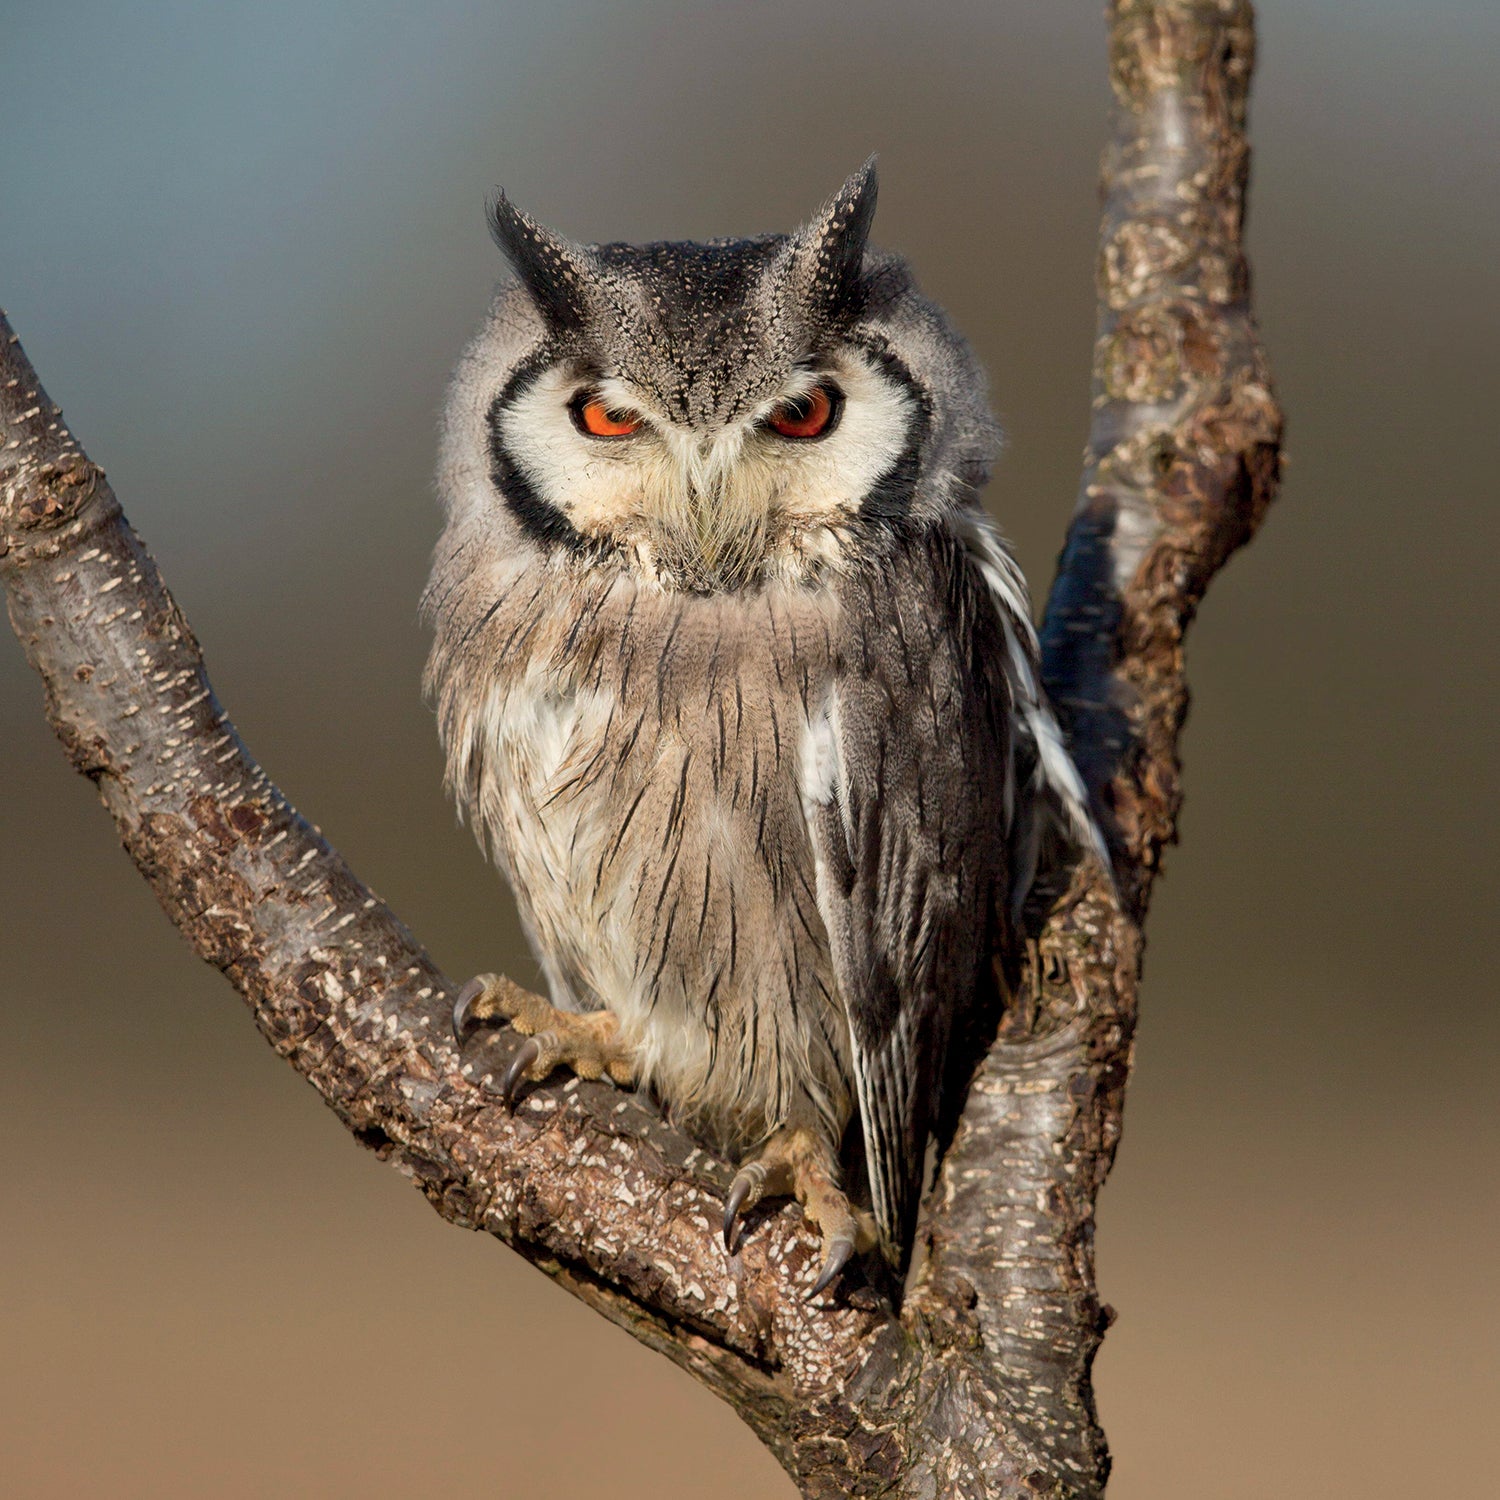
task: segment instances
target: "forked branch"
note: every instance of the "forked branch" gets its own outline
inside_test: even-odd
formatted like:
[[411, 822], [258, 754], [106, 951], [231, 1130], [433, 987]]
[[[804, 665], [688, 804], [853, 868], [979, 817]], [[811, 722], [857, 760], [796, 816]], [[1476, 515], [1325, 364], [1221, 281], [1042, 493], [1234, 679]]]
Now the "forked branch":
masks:
[[4, 319], [0, 322], [0, 562], [15, 630], [44, 683], [48, 716], [76, 767], [95, 781], [126, 846], [177, 927], [246, 997], [265, 1036], [311, 1082], [356, 1135], [413, 1178], [445, 1218], [492, 1233], [735, 1405], [808, 1495], [1096, 1495], [1108, 1473], [1088, 1372], [1106, 1317], [1093, 1292], [1092, 1206], [1114, 1153], [1135, 1012], [1141, 917], [1178, 806], [1176, 744], [1185, 702], [1181, 636], [1214, 570], [1253, 531], [1276, 485], [1280, 422], [1252, 326], [1240, 239], [1247, 155], [1243, 118], [1253, 44], [1250, 6], [1241, 0], [1118, 0], [1110, 19], [1115, 132], [1105, 158], [1094, 408], [1083, 491], [1043, 630], [1049, 683], [1071, 722], [1076, 754], [1113, 825], [1123, 909], [1103, 888], [1078, 884], [1041, 917], [1013, 1012], [983, 1060], [926, 1211], [927, 1261], [899, 1317], [867, 1293], [804, 1302], [819, 1248], [793, 1208], [772, 1216], [728, 1260], [713, 1230], [721, 1216], [726, 1171], [635, 1097], [582, 1081], [531, 1093], [513, 1113], [461, 1063], [447, 1031], [453, 988], [391, 911], [369, 892], [256, 766], [214, 698], [196, 641], [102, 475], [72, 439]]

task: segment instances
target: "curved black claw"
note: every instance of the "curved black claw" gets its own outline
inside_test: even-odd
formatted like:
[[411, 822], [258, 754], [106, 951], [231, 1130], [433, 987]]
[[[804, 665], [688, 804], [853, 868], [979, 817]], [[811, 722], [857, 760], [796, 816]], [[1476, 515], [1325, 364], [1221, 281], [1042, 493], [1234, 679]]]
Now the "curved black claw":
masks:
[[752, 1178], [743, 1171], [736, 1175], [731, 1185], [726, 1203], [723, 1221], [723, 1237], [726, 1250], [733, 1255], [735, 1247], [737, 1218], [753, 1186]]
[[853, 1254], [855, 1247], [853, 1238], [842, 1234], [830, 1243], [822, 1270], [807, 1296], [807, 1300], [811, 1300], [825, 1290], [848, 1262]]
[[452, 1025], [455, 1038], [461, 1049], [469, 1034], [477, 1023], [469, 1015], [469, 1008], [478, 997], [485, 991], [486, 986], [483, 978], [475, 977], [466, 983], [460, 991], [454, 1003], [452, 1014]]
[[502, 1083], [502, 1094], [508, 1104], [514, 1104], [526, 1071], [537, 1060], [541, 1053], [541, 1048], [535, 1037], [527, 1037], [518, 1049], [506, 1073]]

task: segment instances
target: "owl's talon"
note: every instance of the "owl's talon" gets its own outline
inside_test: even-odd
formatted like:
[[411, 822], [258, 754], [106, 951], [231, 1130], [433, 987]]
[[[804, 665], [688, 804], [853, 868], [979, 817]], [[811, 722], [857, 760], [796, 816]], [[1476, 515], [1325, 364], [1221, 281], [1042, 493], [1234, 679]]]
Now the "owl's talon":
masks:
[[525, 998], [525, 992], [504, 978], [493, 974], [480, 974], [470, 979], [461, 989], [454, 1002], [452, 1013], [452, 1025], [455, 1039], [461, 1050], [472, 1033], [481, 1025], [500, 1025], [515, 1015], [519, 998]]
[[737, 1240], [736, 1230], [738, 1217], [743, 1209], [753, 1206], [763, 1194], [768, 1168], [757, 1159], [740, 1168], [732, 1182], [727, 1196], [723, 1224], [723, 1235], [725, 1247], [730, 1254], [734, 1253]]
[[735, 1238], [736, 1222], [739, 1211], [748, 1192], [748, 1185], [738, 1175], [731, 1186], [725, 1207], [722, 1226], [723, 1240], [726, 1251], [732, 1255], [735, 1248]]
[[455, 1000], [452, 1011], [452, 1029], [458, 1045], [462, 1048], [468, 1036], [479, 1023], [479, 1018], [471, 1015], [470, 1009], [474, 1001], [486, 991], [488, 976], [477, 976], [472, 978], [463, 986]]
[[852, 1257], [855, 1249], [854, 1235], [840, 1233], [829, 1242], [826, 1256], [821, 1271], [805, 1299], [811, 1301], [826, 1289]]
[[516, 1102], [520, 1087], [528, 1071], [537, 1062], [543, 1049], [535, 1037], [528, 1037], [522, 1042], [510, 1064], [502, 1082], [501, 1091], [507, 1103], [513, 1106]]

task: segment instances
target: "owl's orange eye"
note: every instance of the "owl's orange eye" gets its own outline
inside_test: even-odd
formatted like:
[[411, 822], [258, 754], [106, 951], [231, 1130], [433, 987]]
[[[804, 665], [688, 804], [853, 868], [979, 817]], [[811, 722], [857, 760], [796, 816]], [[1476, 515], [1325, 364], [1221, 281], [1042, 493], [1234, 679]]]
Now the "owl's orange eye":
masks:
[[780, 436], [791, 439], [811, 439], [823, 436], [836, 424], [842, 405], [842, 396], [834, 387], [819, 385], [804, 395], [787, 400], [773, 410], [766, 420], [768, 426]]
[[600, 397], [592, 396], [574, 401], [571, 408], [575, 424], [583, 432], [591, 436], [603, 438], [617, 438], [629, 436], [638, 431], [642, 424], [641, 417], [627, 411], [609, 408]]

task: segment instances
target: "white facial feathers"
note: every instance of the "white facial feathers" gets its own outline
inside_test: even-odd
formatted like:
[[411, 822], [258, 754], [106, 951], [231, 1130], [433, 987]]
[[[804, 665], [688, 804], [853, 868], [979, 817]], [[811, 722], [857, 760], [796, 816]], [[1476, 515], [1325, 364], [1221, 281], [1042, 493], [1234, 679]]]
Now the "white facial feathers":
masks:
[[[701, 588], [731, 588], [760, 577], [795, 574], [828, 558], [821, 534], [850, 520], [866, 495], [901, 458], [917, 416], [912, 395], [878, 368], [862, 351], [850, 348], [811, 368], [795, 368], [782, 388], [740, 417], [712, 426], [687, 425], [654, 408], [648, 396], [616, 378], [589, 382], [564, 364], [546, 370], [496, 416], [499, 437], [539, 498], [562, 515], [581, 536], [613, 543], [636, 561], [645, 577]], [[765, 423], [771, 412], [821, 386], [836, 388], [840, 399], [838, 419], [823, 436], [803, 439], [780, 436]], [[596, 437], [579, 430], [569, 408], [581, 389], [589, 389], [612, 411], [639, 415], [642, 425], [628, 437]]]

